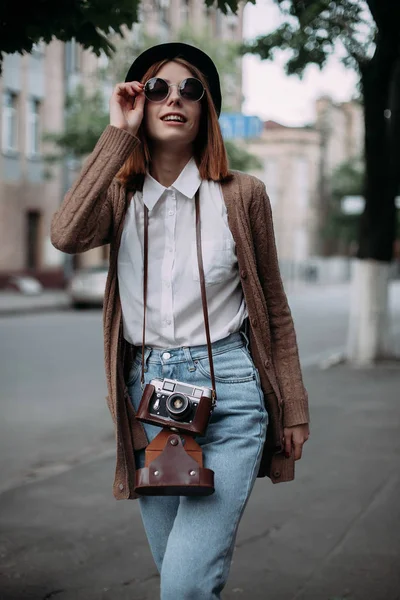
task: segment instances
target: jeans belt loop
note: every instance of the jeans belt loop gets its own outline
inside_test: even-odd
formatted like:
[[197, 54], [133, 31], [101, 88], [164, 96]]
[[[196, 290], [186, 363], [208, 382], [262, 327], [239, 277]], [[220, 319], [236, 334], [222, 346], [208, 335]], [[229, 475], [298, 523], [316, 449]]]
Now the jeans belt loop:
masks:
[[196, 369], [189, 347], [184, 347], [182, 348], [185, 356], [185, 358], [188, 364], [188, 370], [191, 371], [195, 371]]
[[144, 371], [147, 372], [148, 370], [148, 360], [150, 355], [152, 351], [152, 348], [147, 346], [145, 347], [144, 362]]

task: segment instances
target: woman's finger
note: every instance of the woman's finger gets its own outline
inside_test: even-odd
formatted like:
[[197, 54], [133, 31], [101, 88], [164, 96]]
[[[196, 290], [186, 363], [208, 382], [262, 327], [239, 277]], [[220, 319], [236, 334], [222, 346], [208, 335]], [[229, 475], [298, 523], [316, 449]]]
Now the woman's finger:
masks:
[[139, 93], [143, 90], [144, 86], [142, 83], [138, 82], [134, 81], [136, 82], [129, 82], [124, 84], [120, 84], [122, 90], [132, 95], [135, 95]]
[[141, 92], [136, 96], [135, 101], [135, 105], [133, 109], [142, 111], [144, 107], [145, 102], [145, 98], [144, 93]]
[[129, 89], [127, 85], [122, 83], [120, 83], [116, 85], [114, 89], [115, 93], [119, 95], [126, 93]]
[[294, 460], [298, 460], [301, 458], [302, 454], [302, 449], [303, 445], [302, 443], [294, 442], [293, 441], [294, 453]]
[[285, 455], [288, 459], [290, 457], [292, 449], [292, 432], [287, 433], [289, 434], [285, 434], [284, 441], [284, 447]]
[[145, 85], [140, 82], [135, 81], [130, 83], [133, 89], [137, 92], [139, 92], [143, 90], [144, 86]]
[[134, 82], [138, 85], [134, 85], [133, 83], [121, 83], [116, 85], [114, 89], [115, 89], [116, 96], [117, 95], [121, 97], [135, 97], [141, 90], [141, 84], [138, 82]]

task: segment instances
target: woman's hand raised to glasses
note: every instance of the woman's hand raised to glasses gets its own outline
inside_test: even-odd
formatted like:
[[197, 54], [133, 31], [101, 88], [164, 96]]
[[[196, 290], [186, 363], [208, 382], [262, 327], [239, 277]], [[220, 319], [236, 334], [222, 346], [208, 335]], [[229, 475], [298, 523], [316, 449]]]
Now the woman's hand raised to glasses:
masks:
[[120, 83], [115, 86], [110, 101], [110, 124], [118, 128], [126, 130], [132, 135], [136, 135], [142, 121], [145, 99], [143, 90], [145, 86], [141, 83], [136, 81], [127, 83]]

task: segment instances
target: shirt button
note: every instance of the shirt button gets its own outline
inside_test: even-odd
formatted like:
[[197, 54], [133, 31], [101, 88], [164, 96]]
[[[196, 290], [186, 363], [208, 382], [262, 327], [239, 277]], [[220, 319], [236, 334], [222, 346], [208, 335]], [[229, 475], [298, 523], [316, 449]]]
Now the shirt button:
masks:
[[166, 360], [168, 359], [172, 356], [171, 355], [169, 352], [164, 352], [166, 353], [163, 353], [162, 357], [164, 357], [162, 358]]
[[270, 362], [268, 358], [266, 360], [265, 358], [264, 365], [267, 369], [270, 365]]
[[168, 319], [165, 321], [167, 325], [170, 325], [171, 324], [171, 320]]
[[281, 476], [281, 472], [279, 470], [275, 470], [273, 474], [275, 478], [279, 478]]
[[247, 275], [246, 271], [242, 270], [240, 276], [241, 274], [241, 278], [243, 279], [246, 279]]
[[120, 491], [123, 491], [124, 487], [125, 486], [121, 483], [120, 482], [119, 486], [118, 486]]
[[255, 327], [256, 329], [258, 322], [257, 324], [257, 320], [256, 318], [252, 318], [251, 322], [254, 328]]
[[167, 213], [171, 216], [175, 215], [174, 214], [174, 211], [172, 210], [171, 210]]

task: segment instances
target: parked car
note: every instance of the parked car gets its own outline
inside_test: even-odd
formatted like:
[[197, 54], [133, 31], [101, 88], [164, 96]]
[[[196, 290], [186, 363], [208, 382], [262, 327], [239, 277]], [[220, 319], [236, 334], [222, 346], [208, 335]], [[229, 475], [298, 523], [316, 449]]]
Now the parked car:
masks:
[[24, 295], [37, 295], [41, 294], [43, 290], [43, 286], [38, 280], [31, 276], [24, 275], [22, 276], [11, 276], [7, 282], [6, 289], [19, 292]]
[[68, 292], [72, 305], [76, 308], [82, 308], [90, 306], [102, 306], [103, 304], [108, 268], [107, 264], [100, 265], [82, 268], [75, 271], [70, 280], [68, 287]]

